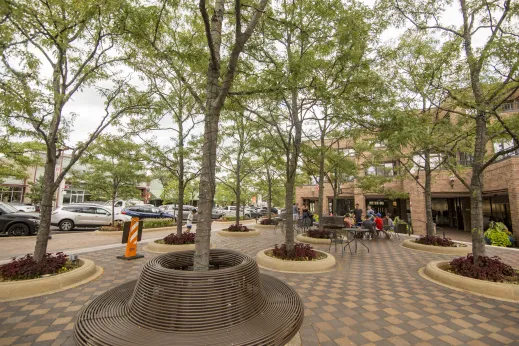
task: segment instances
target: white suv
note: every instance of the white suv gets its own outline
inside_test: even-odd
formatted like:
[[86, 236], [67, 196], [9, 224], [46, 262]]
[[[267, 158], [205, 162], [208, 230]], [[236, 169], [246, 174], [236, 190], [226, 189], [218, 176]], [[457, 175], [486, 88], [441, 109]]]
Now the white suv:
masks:
[[[98, 227], [108, 225], [110, 225], [112, 221], [111, 212], [108, 208], [102, 206], [90, 204], [71, 204], [56, 208], [52, 213], [51, 220], [51, 225], [58, 226], [61, 231], [70, 231], [76, 227]], [[115, 222], [131, 221], [131, 217], [126, 215], [122, 214], [116, 212], [114, 219]]]

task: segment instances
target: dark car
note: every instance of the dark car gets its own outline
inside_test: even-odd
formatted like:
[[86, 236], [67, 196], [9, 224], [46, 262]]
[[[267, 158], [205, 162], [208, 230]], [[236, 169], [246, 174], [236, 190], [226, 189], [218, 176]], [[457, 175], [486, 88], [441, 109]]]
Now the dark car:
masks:
[[165, 212], [161, 211], [158, 207], [147, 205], [136, 205], [138, 206], [133, 206], [122, 210], [121, 213], [132, 217], [138, 217], [142, 219], [149, 218], [169, 218], [176, 219], [175, 215]]
[[[260, 210], [261, 217], [262, 216], [267, 215], [268, 213], [268, 209], [269, 208], [265, 207]], [[272, 209], [271, 207], [271, 214], [278, 214], [278, 209], [273, 207]]]
[[29, 213], [20, 212], [15, 208], [6, 203], [0, 202], [0, 234], [17, 236], [22, 235], [27, 236], [33, 234], [37, 234], [39, 227], [40, 221], [39, 216], [33, 215], [27, 214]]

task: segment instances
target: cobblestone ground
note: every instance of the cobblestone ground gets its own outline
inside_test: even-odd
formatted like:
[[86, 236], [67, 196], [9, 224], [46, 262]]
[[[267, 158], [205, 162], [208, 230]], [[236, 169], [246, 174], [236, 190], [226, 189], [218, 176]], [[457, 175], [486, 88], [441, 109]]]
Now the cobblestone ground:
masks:
[[[385, 240], [365, 241], [370, 249], [369, 253], [361, 247], [357, 255], [334, 253], [339, 263], [334, 271], [321, 274], [289, 274], [263, 271], [288, 283], [297, 290], [305, 303], [305, 319], [300, 332], [304, 346], [323, 345], [417, 345], [519, 345], [519, 304], [499, 301], [448, 289], [425, 280], [418, 275], [417, 270], [429, 261], [443, 259], [448, 260], [451, 256], [432, 254], [402, 248], [398, 240]], [[104, 274], [93, 282], [62, 292], [41, 297], [0, 304], [0, 345], [73, 345], [72, 334], [75, 317], [81, 308], [110, 288], [137, 277], [143, 264], [154, 256], [139, 249], [147, 257], [129, 262], [114, 259], [124, 251], [120, 248], [82, 254], [104, 268]], [[260, 237], [235, 239], [212, 236], [218, 247], [235, 249], [252, 256], [261, 250], [283, 242], [283, 234], [263, 229]], [[519, 267], [519, 252], [496, 249], [490, 249], [489, 253], [499, 255], [509, 263]], [[321, 250], [328, 250], [328, 246], [316, 246]]]

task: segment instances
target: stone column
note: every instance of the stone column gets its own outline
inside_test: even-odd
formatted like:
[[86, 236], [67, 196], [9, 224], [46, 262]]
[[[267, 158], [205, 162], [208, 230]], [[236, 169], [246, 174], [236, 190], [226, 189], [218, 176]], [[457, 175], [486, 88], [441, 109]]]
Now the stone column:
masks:
[[410, 189], [409, 194], [410, 203], [411, 207], [411, 220], [414, 234], [421, 235], [426, 235], [426, 219], [425, 200], [424, 191], [418, 186], [414, 187], [416, 188]]

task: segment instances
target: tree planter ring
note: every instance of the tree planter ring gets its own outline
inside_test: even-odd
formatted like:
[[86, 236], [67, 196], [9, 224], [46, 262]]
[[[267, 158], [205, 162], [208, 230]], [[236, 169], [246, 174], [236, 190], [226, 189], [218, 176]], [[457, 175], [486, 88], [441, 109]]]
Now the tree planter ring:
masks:
[[472, 247], [461, 244], [466, 246], [452, 247], [445, 247], [429, 245], [420, 244], [415, 242], [415, 239], [406, 239], [402, 244], [403, 247], [426, 252], [442, 254], [460, 256], [466, 256], [467, 254], [472, 252]]
[[0, 282], [0, 302], [3, 302], [40, 296], [58, 292], [81, 285], [97, 278], [103, 273], [103, 269], [90, 260], [84, 258], [80, 260], [81, 266], [73, 270], [64, 273], [41, 278], [15, 281]]
[[256, 256], [256, 262], [260, 268], [281, 272], [296, 273], [318, 273], [332, 271], [336, 263], [335, 257], [326, 252], [315, 250], [317, 252], [327, 256], [326, 258], [313, 261], [295, 261], [283, 260], [272, 257], [265, 254], [266, 251], [273, 250], [271, 249], [265, 249], [258, 252]]
[[260, 234], [260, 232], [251, 228], [250, 231], [246, 232], [230, 232], [226, 230], [228, 229], [224, 229], [222, 230], [216, 232], [216, 233], [221, 236], [228, 237], [250, 237], [259, 236]]
[[[147, 243], [143, 250], [148, 252], [157, 253], [166, 253], [178, 251], [191, 250], [195, 250], [195, 244], [172, 245], [156, 243], [157, 242], [153, 241]], [[215, 243], [211, 243], [211, 248], [215, 247]]]
[[422, 268], [419, 272], [421, 276], [433, 282], [452, 289], [461, 290], [491, 298], [509, 301], [519, 302], [519, 285], [494, 282], [470, 278], [448, 272], [440, 268], [440, 266], [448, 264], [450, 262], [442, 261], [434, 261], [428, 263], [425, 268]]
[[306, 236], [306, 234], [299, 234], [296, 236], [296, 240], [297, 240], [304, 243], [317, 244], [321, 244], [328, 245], [331, 243], [331, 239], [314, 238]]

